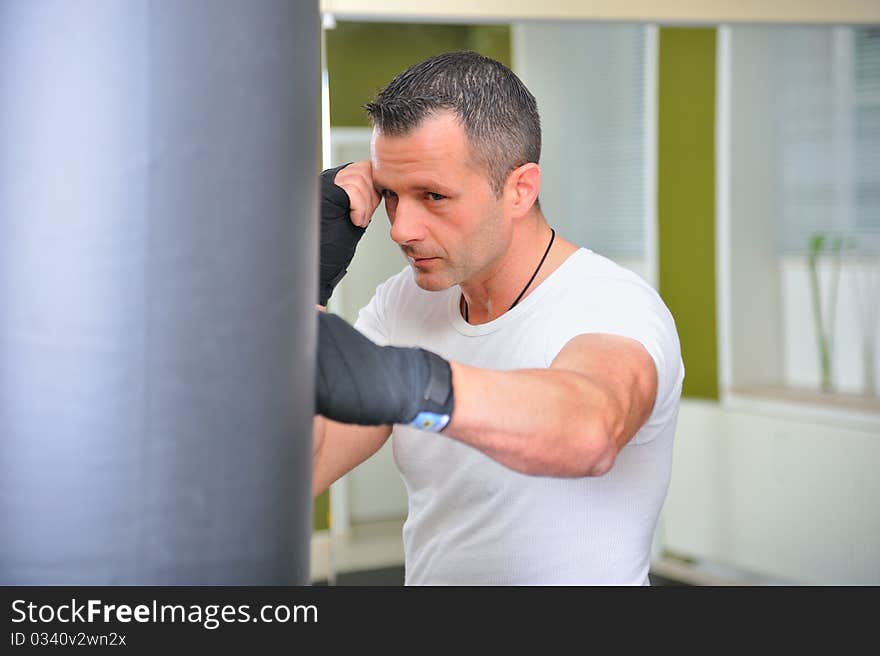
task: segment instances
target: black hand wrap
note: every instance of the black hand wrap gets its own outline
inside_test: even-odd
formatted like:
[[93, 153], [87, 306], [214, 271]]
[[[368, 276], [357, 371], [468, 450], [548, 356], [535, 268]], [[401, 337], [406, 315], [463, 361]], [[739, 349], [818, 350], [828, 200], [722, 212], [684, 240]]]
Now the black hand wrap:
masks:
[[344, 189], [334, 183], [335, 175], [348, 164], [323, 171], [320, 176], [321, 186], [320, 255], [319, 287], [318, 302], [322, 307], [326, 305], [335, 287], [347, 273], [347, 268], [353, 257], [358, 243], [366, 229], [353, 224], [350, 219], [350, 200]]
[[452, 416], [454, 400], [449, 362], [426, 349], [378, 346], [341, 318], [329, 313], [319, 312], [317, 377], [316, 394], [317, 400], [316, 413], [340, 422], [366, 425], [409, 424], [419, 412], [425, 411]]

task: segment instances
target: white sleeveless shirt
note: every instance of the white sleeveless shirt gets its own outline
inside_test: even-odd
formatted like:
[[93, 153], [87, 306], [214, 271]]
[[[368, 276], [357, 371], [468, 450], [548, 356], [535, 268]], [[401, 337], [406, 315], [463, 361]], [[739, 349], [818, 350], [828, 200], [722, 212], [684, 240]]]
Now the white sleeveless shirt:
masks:
[[499, 370], [546, 368], [569, 340], [582, 333], [611, 333], [639, 341], [653, 358], [658, 374], [658, 388], [654, 409], [645, 425], [620, 452], [612, 469], [602, 477], [566, 478], [530, 476], [510, 470], [476, 449], [445, 436], [395, 425], [393, 433], [393, 453], [408, 493], [409, 512], [403, 530], [407, 585], [470, 585], [647, 584], [652, 539], [670, 479], [673, 440], [684, 372], [675, 322], [659, 295], [637, 275], [586, 249], [579, 249], [514, 308], [487, 324], [470, 325], [460, 316], [460, 290], [457, 286], [436, 293], [418, 288], [410, 266], [378, 287], [372, 301], [361, 310], [355, 327], [378, 344], [423, 347], [451, 360], [476, 367]]

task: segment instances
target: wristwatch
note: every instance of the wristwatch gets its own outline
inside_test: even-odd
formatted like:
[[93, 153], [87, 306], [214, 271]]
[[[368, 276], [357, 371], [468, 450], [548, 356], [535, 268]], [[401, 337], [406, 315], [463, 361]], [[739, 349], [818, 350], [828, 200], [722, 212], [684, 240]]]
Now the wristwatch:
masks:
[[408, 425], [416, 429], [433, 432], [440, 432], [446, 427], [450, 420], [453, 408], [453, 394], [451, 376], [451, 369], [448, 362], [438, 355], [430, 351], [422, 349], [422, 353], [429, 359], [429, 380], [425, 390], [422, 408]]
[[422, 411], [417, 414], [415, 418], [407, 425], [421, 430], [435, 432], [439, 432], [443, 430], [450, 420], [450, 416], [446, 414], [440, 414], [426, 411]]

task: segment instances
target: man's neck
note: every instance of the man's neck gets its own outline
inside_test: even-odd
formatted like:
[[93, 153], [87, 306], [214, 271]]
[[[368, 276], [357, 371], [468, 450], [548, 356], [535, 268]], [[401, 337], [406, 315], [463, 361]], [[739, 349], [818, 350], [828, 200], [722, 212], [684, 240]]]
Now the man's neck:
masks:
[[[481, 324], [494, 320], [509, 310], [534, 273], [546, 251], [552, 236], [551, 229], [542, 214], [538, 213], [535, 217], [523, 222], [515, 229], [510, 247], [500, 260], [482, 274], [460, 284], [468, 322], [472, 324]], [[524, 299], [577, 248], [556, 234], [552, 248], [520, 301]]]

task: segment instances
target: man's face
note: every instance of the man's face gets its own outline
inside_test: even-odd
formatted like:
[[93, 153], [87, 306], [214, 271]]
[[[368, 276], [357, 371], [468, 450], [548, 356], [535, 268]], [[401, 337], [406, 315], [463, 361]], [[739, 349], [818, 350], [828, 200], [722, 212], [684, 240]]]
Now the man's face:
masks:
[[382, 197], [391, 223], [391, 237], [401, 248], [413, 268], [417, 284], [425, 290], [438, 291], [487, 273], [506, 251], [510, 241], [509, 221], [505, 221], [502, 201], [496, 197], [485, 172], [474, 163], [466, 133], [451, 113], [442, 113], [426, 119], [420, 126], [403, 136], [389, 136], [374, 130], [372, 148], [373, 183]]

